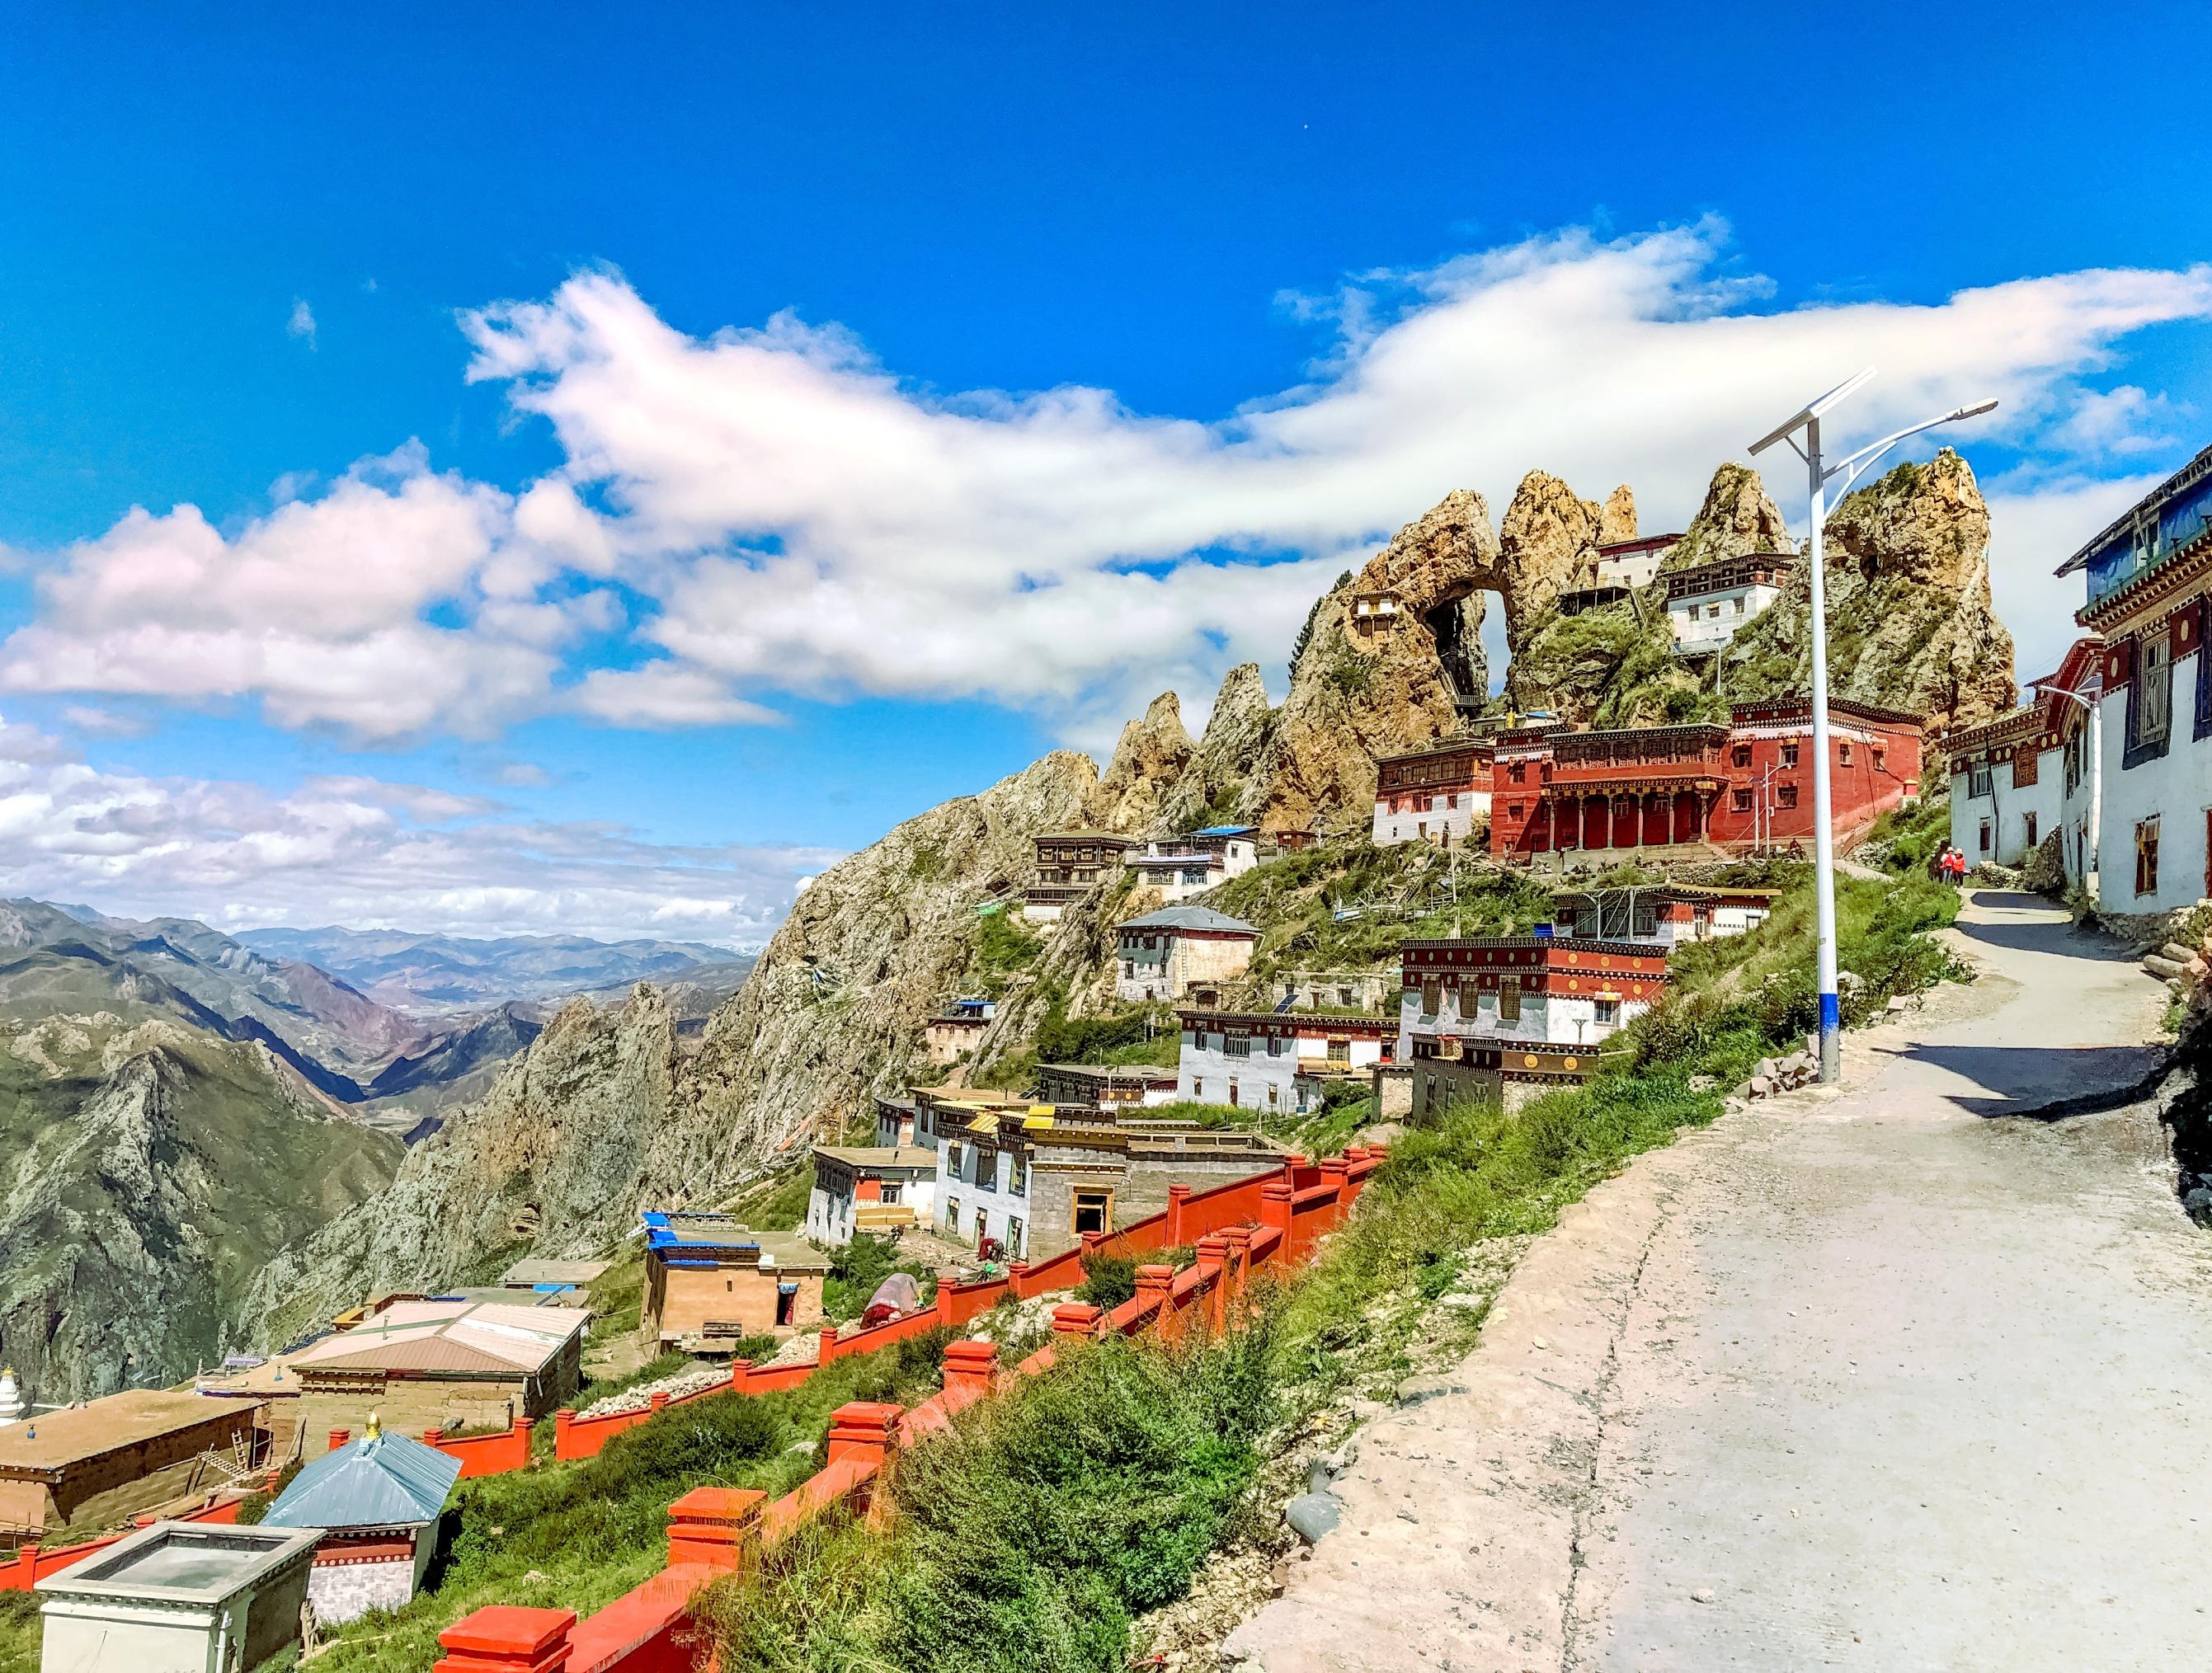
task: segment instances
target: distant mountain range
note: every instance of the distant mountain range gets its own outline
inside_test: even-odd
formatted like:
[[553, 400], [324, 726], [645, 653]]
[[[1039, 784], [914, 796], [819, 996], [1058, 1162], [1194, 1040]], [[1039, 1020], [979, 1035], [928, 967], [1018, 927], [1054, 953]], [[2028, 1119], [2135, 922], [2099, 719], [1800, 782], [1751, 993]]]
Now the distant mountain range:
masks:
[[333, 974], [382, 1005], [413, 1011], [481, 1008], [509, 1000], [544, 1000], [578, 993], [610, 994], [642, 979], [665, 985], [688, 985], [720, 993], [734, 991], [755, 961], [755, 955], [702, 943], [642, 939], [606, 943], [579, 937], [536, 936], [470, 939], [396, 930], [331, 928], [277, 928], [242, 932], [234, 939], [263, 955], [309, 963]]
[[0, 1353], [46, 1401], [64, 1401], [183, 1376], [225, 1347], [223, 1326], [246, 1284], [277, 1252], [388, 1184], [408, 1144], [436, 1130], [449, 1110], [488, 1093], [503, 1065], [537, 1039], [556, 1000], [578, 993], [606, 1005], [647, 976], [665, 985], [672, 1017], [700, 1016], [742, 982], [752, 960], [710, 946], [645, 940], [610, 945], [573, 937], [475, 941], [382, 931], [275, 930], [233, 937], [190, 918], [112, 918], [88, 907], [0, 900], [0, 1152], [10, 1171], [0, 1203]]

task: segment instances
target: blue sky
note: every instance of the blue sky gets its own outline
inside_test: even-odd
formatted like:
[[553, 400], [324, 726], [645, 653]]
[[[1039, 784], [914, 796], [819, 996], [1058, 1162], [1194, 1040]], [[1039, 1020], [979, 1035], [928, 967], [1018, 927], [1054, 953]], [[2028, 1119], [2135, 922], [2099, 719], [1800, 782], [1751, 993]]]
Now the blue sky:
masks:
[[2205, 438], [2208, 211], [2203, 124], [2162, 118], [2152, 69], [2208, 60], [2201, 9], [1873, 8], [1823, 32], [1778, 9], [1405, 7], [810, 7], [482, 8], [86, 7], [13, 22], [0, 66], [0, 830], [31, 890], [245, 924], [331, 917], [433, 927], [758, 937], [800, 876], [940, 797], [979, 786], [1061, 742], [1100, 750], [1151, 692], [1172, 684], [1196, 719], [1227, 665], [1256, 657], [1279, 689], [1288, 636], [1319, 583], [1457, 485], [1503, 506], [1523, 470], [1549, 468], [1594, 498], [1627, 480], [1653, 525], [1687, 515], [1711, 468], [1810, 389], [1879, 361], [1867, 425], [1986, 385], [2008, 397], [1998, 422], [1958, 438], [1992, 496], [1999, 601], [2033, 670], [2066, 637], [2056, 558]]

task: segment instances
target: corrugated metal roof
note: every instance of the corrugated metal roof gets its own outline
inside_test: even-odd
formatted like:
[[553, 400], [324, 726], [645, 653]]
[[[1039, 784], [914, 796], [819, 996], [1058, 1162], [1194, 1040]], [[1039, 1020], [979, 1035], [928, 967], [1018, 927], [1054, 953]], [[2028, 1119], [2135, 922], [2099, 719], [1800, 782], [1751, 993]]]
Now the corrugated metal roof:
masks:
[[265, 1524], [331, 1529], [398, 1527], [434, 1521], [461, 1470], [460, 1460], [412, 1438], [398, 1434], [382, 1434], [357, 1440], [307, 1464], [266, 1513]]
[[1121, 930], [1148, 929], [1184, 929], [1243, 933], [1257, 936], [1260, 931], [1249, 923], [1207, 907], [1188, 905], [1170, 906], [1121, 924]]

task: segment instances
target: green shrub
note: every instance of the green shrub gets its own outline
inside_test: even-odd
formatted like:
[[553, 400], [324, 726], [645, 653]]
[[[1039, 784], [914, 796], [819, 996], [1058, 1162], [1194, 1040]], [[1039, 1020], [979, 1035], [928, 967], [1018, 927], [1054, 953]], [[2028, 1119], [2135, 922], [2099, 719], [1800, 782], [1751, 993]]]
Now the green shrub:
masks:
[[824, 1316], [836, 1323], [860, 1318], [883, 1282], [894, 1272], [904, 1271], [915, 1277], [926, 1300], [934, 1293], [933, 1270], [916, 1259], [900, 1258], [891, 1240], [866, 1233], [856, 1233], [847, 1246], [831, 1252], [831, 1271], [823, 1284]]

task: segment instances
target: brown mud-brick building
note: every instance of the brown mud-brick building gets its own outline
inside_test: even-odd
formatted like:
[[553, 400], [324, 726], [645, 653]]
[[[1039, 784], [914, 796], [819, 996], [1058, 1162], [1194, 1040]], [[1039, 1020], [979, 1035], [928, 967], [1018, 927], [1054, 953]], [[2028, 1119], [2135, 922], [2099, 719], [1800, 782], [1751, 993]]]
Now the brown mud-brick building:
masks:
[[830, 1258], [798, 1234], [757, 1232], [722, 1214], [673, 1212], [647, 1212], [641, 1216], [647, 1236], [647, 1281], [641, 1314], [642, 1329], [665, 1348], [685, 1343], [692, 1351], [711, 1352], [742, 1337], [765, 1334], [787, 1335], [818, 1325], [823, 1318], [823, 1284], [831, 1267]]
[[1121, 876], [1125, 852], [1136, 843], [1131, 837], [1099, 830], [1080, 829], [1036, 836], [1036, 876], [1024, 894], [1024, 918], [1032, 921], [1054, 922], [1066, 906]]
[[1053, 1064], [1036, 1065], [1036, 1103], [1094, 1111], [1108, 1115], [1175, 1100], [1178, 1076], [1174, 1069], [1151, 1065]]
[[[163, 1391], [131, 1390], [78, 1406], [38, 1413], [27, 1421], [0, 1428], [0, 1546], [28, 1544], [74, 1521], [124, 1517], [190, 1488], [188, 1467], [204, 1452], [216, 1451], [257, 1463], [264, 1437], [266, 1409], [258, 1403]], [[133, 1502], [131, 1490], [172, 1471], [169, 1493], [156, 1482]]]

